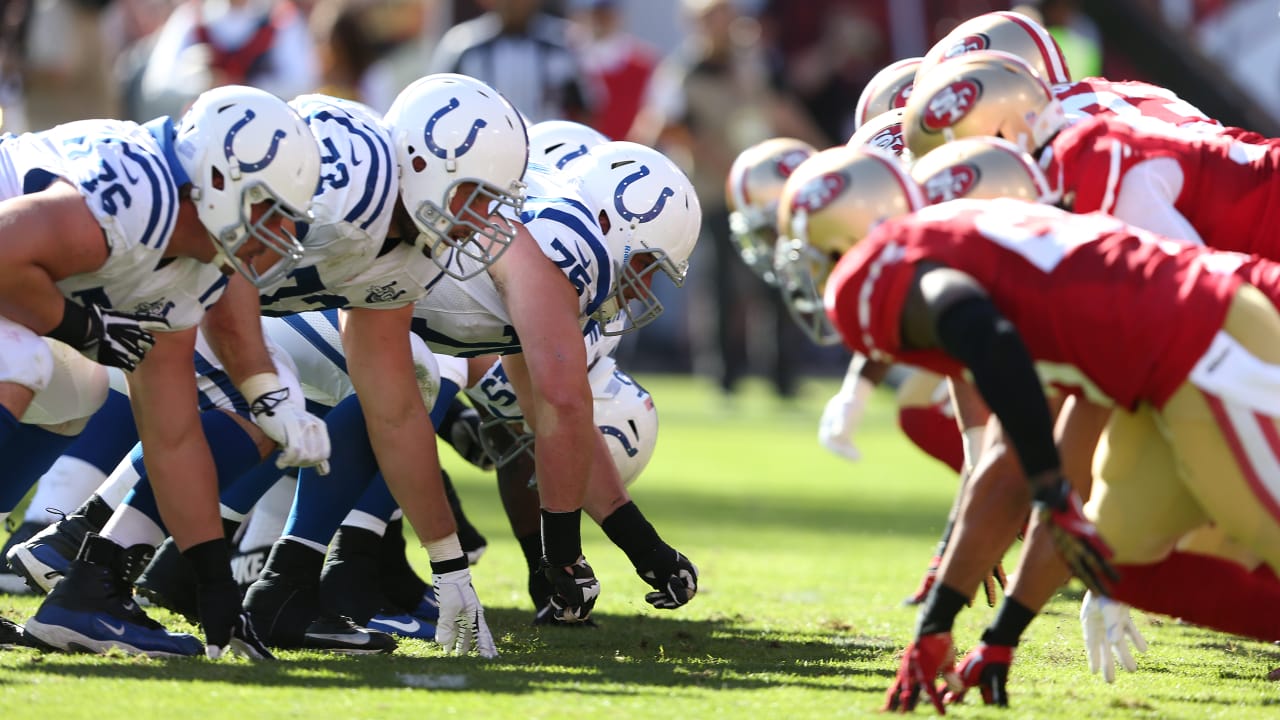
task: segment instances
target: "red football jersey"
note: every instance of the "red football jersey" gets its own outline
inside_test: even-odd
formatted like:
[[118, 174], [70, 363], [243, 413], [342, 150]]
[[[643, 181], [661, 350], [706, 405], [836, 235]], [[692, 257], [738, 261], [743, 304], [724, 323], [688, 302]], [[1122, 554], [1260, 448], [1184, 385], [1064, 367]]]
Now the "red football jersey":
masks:
[[1204, 133], [1149, 124], [1140, 128], [1109, 118], [1099, 117], [1068, 127], [1050, 142], [1047, 175], [1069, 199], [1073, 194], [1073, 208], [1076, 212], [1113, 211], [1120, 185], [1126, 173], [1139, 163], [1159, 157], [1177, 160], [1183, 175], [1183, 186], [1174, 206], [1199, 233], [1205, 244], [1213, 248], [1280, 257], [1280, 216], [1274, 217], [1280, 208], [1280, 139], [1253, 144], [1225, 135]]
[[932, 261], [967, 273], [986, 289], [995, 305], [1017, 328], [1045, 383], [1130, 409], [1144, 399], [1160, 407], [1187, 377], [1223, 323], [1233, 291], [1242, 283], [1237, 274], [1244, 256], [1218, 252], [1156, 236], [1101, 214], [1074, 215], [1052, 207], [1005, 199], [951, 201], [882, 223], [840, 260], [828, 281], [825, 307], [849, 347], [877, 359], [893, 359], [953, 375], [962, 370], [958, 362], [939, 350], [904, 352], [899, 340], [903, 304], [918, 262]]
[[1221, 124], [1165, 88], [1143, 82], [1129, 81], [1114, 82], [1101, 78], [1087, 78], [1083, 80], [1053, 86], [1053, 92], [1062, 105], [1068, 120], [1074, 123], [1092, 117], [1107, 116], [1125, 120], [1154, 120], [1177, 126], [1202, 126], [1208, 129], [1221, 128]]

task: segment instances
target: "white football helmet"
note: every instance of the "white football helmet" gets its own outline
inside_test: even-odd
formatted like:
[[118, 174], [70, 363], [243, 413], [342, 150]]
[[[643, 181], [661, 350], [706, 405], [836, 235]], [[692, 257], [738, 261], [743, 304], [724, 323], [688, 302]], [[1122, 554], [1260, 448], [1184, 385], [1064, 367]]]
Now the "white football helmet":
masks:
[[[414, 241], [447, 273], [461, 280], [481, 273], [504, 252], [517, 232], [514, 223], [498, 214], [503, 205], [518, 211], [524, 203], [525, 186], [522, 180], [528, 160], [528, 141], [522, 117], [500, 93], [479, 80], [463, 75], [441, 73], [420, 78], [399, 93], [385, 119], [392, 132], [400, 174], [401, 198], [421, 234]], [[465, 271], [452, 261], [450, 250], [479, 262]], [[490, 201], [487, 217], [470, 209], [473, 201], [482, 196]], [[461, 206], [454, 201], [462, 185], [473, 185]]]
[[876, 73], [864, 88], [857, 102], [854, 119], [856, 132], [869, 120], [891, 110], [904, 107], [911, 94], [918, 67], [924, 58], [914, 57], [896, 61]]
[[651, 395], [628, 374], [616, 368], [613, 358], [604, 357], [590, 373], [594, 405], [594, 420], [603, 437], [625, 486], [631, 485], [646, 467], [655, 449], [658, 430], [658, 417]]
[[[700, 204], [691, 182], [675, 164], [657, 150], [632, 142], [610, 142], [592, 149], [576, 168], [583, 198], [599, 215], [615, 275], [610, 294], [594, 315], [609, 335], [625, 333], [648, 324], [661, 314], [663, 306], [649, 286], [654, 272], [660, 268], [678, 288], [683, 285], [689, 260], [699, 235], [702, 214]], [[627, 320], [620, 329], [609, 325], [608, 320], [623, 312]], [[636, 262], [642, 256], [648, 256], [649, 262], [637, 269]]]
[[818, 151], [803, 141], [791, 138], [772, 138], [742, 151], [734, 161], [726, 181], [726, 197], [729, 214], [729, 226], [739, 254], [748, 267], [772, 287], [778, 285], [773, 268], [773, 258], [777, 239], [776, 230], [776, 208], [785, 180], [797, 166]]
[[559, 170], [563, 169], [572, 162], [585, 156], [591, 148], [610, 142], [607, 137], [587, 125], [567, 120], [548, 120], [529, 126], [530, 162], [536, 162]]
[[[191, 197], [199, 218], [220, 250], [215, 262], [228, 264], [260, 289], [282, 279], [303, 257], [303, 247], [288, 230], [276, 234], [267, 225], [280, 216], [294, 223], [311, 223], [310, 205], [319, 183], [320, 157], [318, 146], [306, 122], [281, 99], [253, 87], [233, 85], [216, 88], [201, 94], [177, 124], [175, 147], [180, 165], [192, 183]], [[253, 238], [281, 257], [269, 268], [259, 272], [235, 255]], [[270, 203], [267, 212], [254, 219], [254, 204]]]

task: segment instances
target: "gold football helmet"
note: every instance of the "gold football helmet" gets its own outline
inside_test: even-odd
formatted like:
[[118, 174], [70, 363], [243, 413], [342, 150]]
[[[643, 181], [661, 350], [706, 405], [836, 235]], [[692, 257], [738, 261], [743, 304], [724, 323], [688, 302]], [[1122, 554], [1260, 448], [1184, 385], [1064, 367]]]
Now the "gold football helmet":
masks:
[[960, 198], [987, 199], [1010, 197], [1034, 202], [1053, 203], [1055, 197], [1044, 174], [1031, 158], [1006, 140], [989, 137], [976, 137], [957, 140], [937, 148], [915, 162], [910, 172], [923, 190], [927, 201], [932, 204]]
[[938, 67], [918, 82], [905, 109], [903, 130], [907, 148], [914, 157], [919, 157], [948, 141], [958, 138], [980, 136], [1000, 137], [1012, 142], [1025, 152], [1035, 153], [1068, 123], [1063, 109], [1049, 87], [1029, 65], [1015, 56], [1000, 51], [980, 51], [959, 56]]
[[1049, 32], [1039, 24], [1022, 14], [1006, 11], [996, 11], [977, 16], [960, 24], [930, 49], [917, 69], [917, 77], [921, 77], [944, 61], [966, 53], [984, 50], [1004, 51], [1019, 57], [1032, 66], [1050, 85], [1071, 82], [1071, 77], [1063, 52]]
[[917, 69], [923, 58], [915, 57], [896, 61], [879, 71], [868, 83], [863, 90], [857, 102], [854, 121], [856, 130], [861, 128], [867, 121], [893, 109], [904, 107], [911, 93]]
[[826, 315], [822, 300], [827, 280], [838, 259], [883, 220], [914, 211], [926, 205], [923, 194], [895, 157], [871, 148], [853, 148], [847, 146], [824, 150], [803, 163], [786, 182], [778, 208], [779, 243], [775, 265], [784, 299], [793, 316], [810, 337], [821, 344], [829, 344], [840, 339]]
[[757, 144], [741, 152], [733, 163], [726, 181], [726, 195], [731, 233], [738, 251], [744, 262], [769, 285], [777, 286], [773, 263], [777, 238], [776, 229], [777, 206], [785, 181], [798, 166], [817, 152], [815, 148], [800, 140], [789, 138], [773, 138]]
[[906, 148], [903, 132], [903, 120], [904, 110], [900, 107], [883, 113], [862, 124], [846, 143], [848, 147], [875, 147], [901, 158]]

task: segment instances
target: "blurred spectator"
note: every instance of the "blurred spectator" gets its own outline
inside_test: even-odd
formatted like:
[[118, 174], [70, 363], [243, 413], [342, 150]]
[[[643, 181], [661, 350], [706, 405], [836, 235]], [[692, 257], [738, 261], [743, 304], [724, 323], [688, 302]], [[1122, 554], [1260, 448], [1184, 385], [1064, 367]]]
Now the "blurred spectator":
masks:
[[306, 19], [290, 0], [188, 0], [175, 8], [156, 37], [141, 80], [142, 115], [151, 116], [180, 113], [187, 103], [206, 89], [226, 84], [249, 84], [286, 99], [314, 90], [319, 84], [318, 61]]
[[1103, 76], [1103, 50], [1100, 30], [1090, 17], [1080, 10], [1078, 0], [1035, 0], [1024, 5], [1015, 6], [1013, 10], [1031, 17], [1047, 29], [1063, 51], [1072, 79]]
[[[310, 25], [316, 46], [320, 69], [320, 92], [365, 103], [381, 113], [387, 111], [398, 92], [409, 83], [400, 79], [392, 56], [407, 46], [415, 46], [427, 24], [427, 4], [418, 0], [319, 0], [311, 10]], [[422, 74], [422, 61], [416, 64], [414, 79]]]
[[25, 107], [29, 130], [39, 130], [61, 123], [84, 118], [112, 117], [117, 114], [116, 89], [110, 75], [111, 61], [103, 21], [107, 0], [24, 0], [32, 3], [30, 25], [27, 36], [24, 75]]
[[570, 0], [571, 18], [574, 22], [574, 46], [579, 54], [581, 65], [591, 82], [597, 108], [590, 125], [611, 139], [625, 138], [635, 119], [646, 87], [658, 60], [657, 51], [650, 45], [625, 30], [619, 0]]
[[29, 129], [26, 114], [23, 89], [23, 69], [27, 30], [31, 15], [31, 3], [27, 0], [9, 0], [0, 5], [0, 132], [22, 133]]
[[[645, 144], [660, 145], [689, 169], [703, 206], [703, 239], [696, 252], [691, 271], [699, 277], [690, 291], [712, 305], [708, 313], [691, 312], [691, 338], [706, 345], [694, 348], [698, 365], [714, 369], [722, 389], [730, 394], [749, 369], [749, 351], [760, 350], [771, 354], [768, 371], [778, 394], [787, 398], [795, 392], [795, 359], [804, 342], [781, 306], [777, 292], [763, 284], [740, 260], [729, 235], [723, 183], [738, 152], [767, 138], [782, 135], [800, 138], [819, 146], [828, 144], [800, 106], [781, 90], [777, 75], [770, 71], [760, 40], [759, 24], [753, 18], [741, 15], [729, 0], [683, 0], [684, 10], [693, 30], [685, 46], [664, 60], [656, 71], [632, 132], [632, 139]], [[752, 343], [753, 335], [767, 338]]]
[[477, 18], [455, 25], [442, 38], [430, 64], [430, 72], [452, 72], [465, 74], [484, 81], [503, 93], [511, 103], [533, 123], [549, 119], [569, 119], [581, 122], [589, 122], [591, 109], [584, 79], [576, 58], [568, 44], [568, 21], [542, 12], [543, 0], [485, 0], [487, 12]]

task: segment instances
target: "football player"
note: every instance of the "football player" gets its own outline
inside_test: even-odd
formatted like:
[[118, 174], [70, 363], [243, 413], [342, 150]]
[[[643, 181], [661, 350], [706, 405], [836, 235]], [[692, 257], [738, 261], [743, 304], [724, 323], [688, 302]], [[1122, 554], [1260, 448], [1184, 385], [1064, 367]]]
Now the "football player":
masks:
[[[362, 400], [348, 399], [328, 416], [325, 423], [336, 437], [345, 423], [360, 423], [359, 439], [367, 437], [384, 475], [433, 559], [445, 617], [436, 628], [452, 650], [466, 652], [477, 642], [483, 655], [494, 652], [455, 531], [438, 468], [432, 425], [418, 396], [408, 337], [413, 303], [443, 272], [432, 260], [432, 247], [458, 241], [420, 233], [410, 215], [427, 214], [456, 194], [454, 184], [470, 184], [509, 204], [518, 204], [525, 134], [516, 112], [488, 87], [469, 78], [450, 76], [427, 76], [412, 86], [414, 93], [447, 94], [454, 99], [456, 117], [445, 113], [432, 121], [432, 139], [471, 151], [458, 161], [433, 165], [430, 172], [398, 173], [392, 134], [371, 111], [355, 103], [313, 94], [292, 101], [325, 151], [316, 201], [318, 217], [301, 232], [313, 258], [261, 290], [260, 305], [268, 314], [287, 314], [311, 308], [349, 307], [349, 317], [341, 329], [344, 361]], [[298, 591], [283, 577], [257, 586], [246, 607], [265, 622], [261, 631], [269, 644], [281, 647], [366, 647], [379, 638], [332, 617], [318, 617], [318, 608], [304, 601], [315, 594]], [[125, 505], [123, 519], [107, 526], [129, 546], [154, 547], [163, 537], [143, 483]], [[334, 528], [322, 522], [288, 531], [292, 562], [312, 589]], [[224, 431], [223, 476], [229, 482], [253, 467], [261, 457], [252, 437], [232, 437]], [[228, 390], [216, 361], [202, 365], [208, 402], [232, 410], [242, 409], [243, 399]], [[304, 471], [303, 484], [329, 486], [326, 492], [359, 494], [363, 484]], [[25, 572], [30, 577], [52, 579], [51, 568], [36, 564]], [[493, 119], [492, 130], [479, 133], [472, 124], [477, 115]], [[136, 479], [142, 464], [121, 466], [118, 473]], [[477, 254], [500, 253], [501, 246], [492, 245]], [[350, 441], [342, 447], [344, 459], [352, 451]], [[56, 591], [45, 604], [57, 603], [61, 596]], [[283, 455], [276, 464], [298, 464]]]
[[[840, 150], [817, 156], [789, 179], [779, 220], [783, 227], [801, 225], [817, 256], [840, 260], [822, 283], [835, 322], [853, 347], [951, 369], [968, 368], [1030, 479], [1027, 494], [1072, 571], [1091, 587], [1137, 593], [1128, 574], [1117, 580], [1105, 560], [1110, 554], [1126, 568], [1155, 562], [1185, 533], [1210, 519], [1272, 566], [1280, 560], [1280, 526], [1267, 514], [1270, 493], [1246, 480], [1266, 471], [1265, 446], [1235, 454], [1232, 439], [1253, 430], [1236, 418], [1239, 411], [1271, 427], [1280, 408], [1262, 387], [1239, 382], [1241, 360], [1265, 376], [1280, 360], [1266, 339], [1280, 329], [1280, 316], [1265, 295], [1234, 273], [1248, 258], [1170, 242], [1102, 215], [1081, 216], [1015, 200], [959, 200], [927, 208], [917, 186], [891, 162], [868, 153]], [[1090, 510], [1111, 548], [1084, 516], [1064, 477], [1033, 359], [1057, 367], [1056, 380], [1093, 401], [1116, 405], [1104, 442]], [[942, 695], [931, 679], [950, 662], [950, 621], [967, 598], [959, 591], [940, 583], [931, 595], [885, 707], [909, 710], [923, 689], [941, 712]], [[1008, 602], [995, 622], [1016, 636], [1031, 618], [1027, 611]], [[1135, 448], [1147, 449], [1187, 470], [1175, 478], [1169, 465], [1131, 457]], [[845, 174], [858, 194], [826, 191], [825, 176]], [[1172, 323], [1161, 321], [1179, 307], [1193, 307]], [[1094, 340], [1100, 332], [1114, 341], [1100, 347]], [[1148, 322], [1139, 318], [1145, 307], [1155, 314]], [[876, 224], [876, 217], [906, 215]]]
[[[141, 438], [156, 449], [150, 465], [166, 520], [200, 578], [201, 616], [211, 657], [233, 646], [255, 657], [267, 657], [239, 604], [217, 515], [215, 469], [199, 420], [192, 361], [197, 325], [206, 314], [210, 334], [236, 349], [224, 358], [229, 376], [243, 394], [266, 409], [289, 394], [275, 375], [257, 323], [253, 289], [285, 274], [304, 257], [293, 228], [310, 220], [309, 205], [320, 167], [318, 146], [300, 118], [279, 99], [251, 88], [231, 86], [205, 92], [176, 124], [166, 117], [145, 125], [99, 120], [67, 124], [42, 133], [5, 137], [0, 152], [6, 157], [1, 249], [8, 272], [6, 320], [11, 326], [12, 372], [0, 386], [0, 405], [14, 418], [24, 417], [37, 393], [64, 390], [70, 378], [54, 378], [51, 352], [38, 332], [83, 352], [89, 359], [128, 370], [130, 398]], [[164, 632], [103, 580], [122, 559], [120, 546], [93, 535], [80, 550], [80, 562], [95, 566], [94, 576], [79, 589], [76, 607], [96, 607], [112, 628], [137, 621], [141, 629], [156, 636]], [[312, 417], [290, 404], [271, 417], [259, 412], [253, 419], [306, 463], [324, 462], [328, 439]], [[80, 407], [61, 406], [61, 421], [89, 416], [105, 394], [76, 392]], [[205, 649], [197, 639], [185, 634], [170, 639], [171, 654], [201, 654]], [[61, 362], [59, 368], [85, 377]]]

